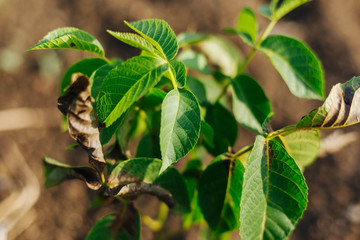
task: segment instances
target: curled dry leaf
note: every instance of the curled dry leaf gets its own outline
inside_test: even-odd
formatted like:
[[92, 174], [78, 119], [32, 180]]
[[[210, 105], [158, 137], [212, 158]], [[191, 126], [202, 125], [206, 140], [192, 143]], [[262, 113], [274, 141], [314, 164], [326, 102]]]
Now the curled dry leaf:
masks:
[[62, 97], [58, 98], [58, 107], [61, 112], [67, 116], [67, 120], [69, 133], [89, 154], [89, 163], [101, 172], [105, 166], [105, 162], [99, 136], [99, 126], [96, 115], [91, 103], [92, 101], [89, 80], [86, 76], [80, 73], [74, 73], [72, 76], [72, 84]]
[[322, 106], [314, 110], [304, 117], [297, 125], [297, 127], [308, 127], [329, 128], [342, 127], [355, 124], [360, 122], [360, 77], [354, 77], [347, 82], [343, 84], [338, 84], [333, 87], [329, 95]]

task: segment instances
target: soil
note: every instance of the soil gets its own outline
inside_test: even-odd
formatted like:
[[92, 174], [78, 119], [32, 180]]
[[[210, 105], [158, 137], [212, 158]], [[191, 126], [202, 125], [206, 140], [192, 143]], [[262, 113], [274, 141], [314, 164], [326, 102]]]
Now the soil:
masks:
[[[221, 34], [225, 27], [233, 26], [241, 9], [246, 6], [256, 9], [267, 1], [253, 0], [185, 0], [181, 1], [161, 0], [124, 0], [120, 1], [58, 0], [49, 1], [43, 0], [0, 0], [0, 112], [22, 108], [37, 109], [43, 114], [36, 117], [32, 123], [18, 129], [1, 129], [0, 134], [1, 153], [0, 158], [0, 166], [5, 164], [5, 156], [12, 156], [11, 148], [7, 147], [11, 143], [16, 145], [40, 184], [40, 196], [32, 210], [25, 215], [9, 234], [9, 239], [30, 240], [41, 239], [56, 240], [84, 239], [92, 224], [111, 209], [88, 209], [90, 199], [96, 194], [79, 181], [70, 181], [49, 189], [43, 187], [42, 155], [46, 155], [67, 163], [78, 165], [86, 164], [86, 154], [80, 150], [65, 150], [66, 146], [74, 143], [69, 136], [60, 130], [61, 116], [55, 107], [59, 90], [59, 82], [67, 67], [78, 60], [91, 55], [77, 51], [41, 51], [25, 52], [27, 48], [38, 42], [46, 33], [58, 27], [69, 26], [78, 27], [96, 36], [103, 45], [109, 58], [119, 56], [126, 59], [138, 53], [107, 34], [105, 30], [128, 31], [123, 22], [151, 18], [165, 19], [176, 33], [191, 30]], [[339, 151], [325, 154], [304, 171], [309, 189], [309, 204], [303, 218], [290, 238], [292, 240], [314, 239], [319, 240], [345, 239], [352, 240], [360, 239], [360, 150], [355, 141], [346, 145]], [[317, 54], [322, 61], [325, 71], [327, 94], [335, 83], [346, 81], [356, 75], [360, 75], [360, 19], [358, 14], [360, 10], [360, 2], [355, 0], [340, 1], [330, 0], [314, 0], [290, 14], [275, 27], [272, 33], [289, 35], [304, 40]], [[304, 115], [321, 104], [321, 102], [296, 98], [289, 91], [266, 57], [258, 53], [249, 66], [249, 72], [266, 90], [267, 96], [271, 99], [275, 116], [272, 123], [274, 129], [295, 123]], [[140, 199], [137, 203], [144, 211], [153, 216], [158, 205], [157, 199]], [[241, 129], [236, 149], [254, 140], [254, 135]], [[0, 202], [10, 193], [1, 177], [9, 174], [0, 167]], [[172, 216], [167, 225], [168, 232], [180, 227], [180, 219]], [[251, 50], [235, 37], [229, 37], [246, 54]], [[177, 239], [194, 239], [196, 229], [192, 229]], [[267, 20], [260, 16], [257, 11], [260, 31], [266, 26]], [[144, 226], [143, 239], [154, 239], [150, 231]], [[7, 118], [0, 118], [0, 126], [6, 126], [14, 121]], [[359, 125], [343, 129], [344, 133], [359, 131]], [[22, 122], [28, 122], [30, 117], [26, 115]], [[332, 131], [323, 131], [324, 138]], [[235, 233], [233, 239], [239, 239]]]

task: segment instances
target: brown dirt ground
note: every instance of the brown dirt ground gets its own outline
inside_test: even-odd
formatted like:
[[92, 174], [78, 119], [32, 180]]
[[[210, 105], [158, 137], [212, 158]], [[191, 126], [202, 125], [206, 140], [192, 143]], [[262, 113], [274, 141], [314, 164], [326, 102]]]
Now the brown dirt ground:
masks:
[[[83, 152], [76, 150], [64, 150], [66, 146], [74, 143], [66, 133], [62, 133], [58, 125], [61, 117], [56, 108], [58, 84], [65, 69], [77, 60], [91, 55], [76, 51], [52, 51], [24, 52], [27, 48], [35, 43], [49, 31], [62, 26], [74, 26], [85, 30], [98, 38], [104, 46], [108, 57], [119, 56], [126, 59], [138, 52], [125, 46], [105, 32], [106, 29], [128, 31], [121, 21], [126, 20], [130, 21], [148, 18], [158, 18], [165, 19], [177, 33], [189, 30], [221, 33], [222, 29], [235, 23], [239, 10], [246, 6], [255, 8], [266, 1], [254, 0], [187, 0], [181, 1], [159, 0], [110, 0], [106, 1], [80, 0], [75, 1], [65, 0], [48, 1], [44, 0], [0, 0], [0, 111], [24, 107], [45, 109], [51, 113], [39, 119], [46, 122], [29, 128], [7, 131], [0, 131], [0, 144], [5, 147], [8, 142], [15, 142], [40, 183], [41, 189], [40, 196], [30, 215], [25, 215], [24, 219], [33, 219], [15, 239], [33, 240], [38, 239], [83, 239], [89, 229], [109, 209], [95, 210], [88, 210], [89, 201], [94, 194], [79, 181], [71, 181], [49, 189], [44, 189], [41, 157], [47, 155], [65, 162], [79, 165], [86, 162], [86, 157]], [[342, 239], [355, 240], [360, 238], [360, 162], [358, 158], [360, 150], [355, 142], [345, 146], [341, 151], [320, 158], [304, 172], [309, 188], [309, 200], [308, 209], [290, 239], [295, 240], [311, 239], [322, 240]], [[327, 94], [334, 83], [346, 81], [355, 75], [360, 75], [360, 49], [359, 40], [360, 34], [359, 1], [315, 0], [289, 15], [275, 27], [273, 33], [281, 33], [303, 39], [319, 55], [325, 69]], [[296, 123], [301, 117], [312, 109], [320, 105], [318, 101], [299, 99], [291, 95], [279, 76], [265, 57], [258, 53], [249, 66], [249, 73], [261, 83], [272, 102], [275, 114], [273, 125], [274, 129], [287, 125]], [[158, 202], [153, 199], [149, 202], [143, 199], [137, 203], [153, 216]], [[254, 135], [241, 130], [237, 148], [254, 141]], [[179, 219], [172, 217], [168, 229], [176, 229], [179, 225]], [[236, 38], [231, 38], [246, 54], [250, 50]], [[144, 227], [143, 234], [144, 239], [153, 239], [150, 231]], [[257, 14], [261, 31], [267, 22]], [[359, 132], [359, 125], [344, 130], [344, 132]], [[0, 157], [10, 154], [9, 148], [2, 147]], [[196, 230], [192, 229], [186, 239], [192, 239]], [[5, 193], [0, 194], [0, 201], [6, 197]], [[9, 233], [11, 237], [16, 235], [16, 230]], [[331, 131], [324, 131], [322, 135], [327, 136]], [[0, 118], [0, 126], [6, 121]], [[0, 175], [5, 173], [0, 166]]]

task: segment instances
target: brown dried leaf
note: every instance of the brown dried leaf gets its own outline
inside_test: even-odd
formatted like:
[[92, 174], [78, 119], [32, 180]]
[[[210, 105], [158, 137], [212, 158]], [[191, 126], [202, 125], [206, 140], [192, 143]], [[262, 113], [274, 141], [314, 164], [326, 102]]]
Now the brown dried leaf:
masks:
[[92, 101], [89, 80], [86, 76], [80, 73], [74, 73], [72, 76], [72, 84], [62, 97], [58, 98], [58, 107], [61, 112], [67, 116], [68, 129], [70, 136], [76, 140], [89, 154], [89, 163], [101, 172], [105, 166], [105, 162], [99, 136], [99, 124], [95, 113], [91, 103]]

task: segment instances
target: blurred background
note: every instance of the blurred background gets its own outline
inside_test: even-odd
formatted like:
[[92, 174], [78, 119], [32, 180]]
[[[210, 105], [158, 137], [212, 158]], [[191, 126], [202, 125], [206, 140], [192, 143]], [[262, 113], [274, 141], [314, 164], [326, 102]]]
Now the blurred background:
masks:
[[[92, 55], [72, 50], [54, 50], [26, 52], [26, 49], [38, 42], [46, 33], [58, 27], [73, 26], [85, 30], [97, 38], [103, 44], [107, 57], [119, 57], [126, 59], [138, 53], [106, 33], [106, 29], [117, 31], [129, 31], [122, 20], [133, 21], [148, 18], [158, 18], [166, 20], [177, 34], [187, 31], [222, 34], [224, 28], [234, 26], [239, 12], [244, 6], [254, 9], [258, 19], [261, 32], [269, 21], [259, 15], [258, 6], [268, 2], [264, 0], [185, 0], [181, 1], [163, 0], [106, 0], [102, 1], [88, 0], [26, 0], [0, 0], [0, 193], [0, 240], [8, 231], [8, 239], [34, 240], [39, 239], [83, 239], [93, 224], [106, 213], [108, 209], [96, 210], [88, 208], [91, 197], [96, 194], [79, 181], [70, 181], [49, 189], [44, 189], [42, 156], [46, 155], [63, 162], [78, 165], [86, 164], [86, 153], [80, 150], [65, 150], [66, 146], [74, 143], [67, 133], [60, 130], [61, 116], [56, 104], [59, 91], [59, 83], [66, 69], [78, 60]], [[289, 239], [293, 240], [314, 239], [360, 239], [360, 171], [359, 126], [355, 125], [340, 131], [322, 131], [322, 137], [327, 139], [319, 159], [304, 172], [309, 188], [309, 204], [304, 216]], [[356, 0], [339, 1], [331, 0], [314, 0], [291, 13], [278, 23], [272, 33], [288, 35], [305, 41], [316, 53], [322, 61], [325, 70], [326, 92], [330, 91], [332, 85], [349, 80], [353, 76], [360, 76], [360, 2]], [[247, 70], [263, 87], [272, 104], [275, 115], [272, 122], [274, 130], [295, 123], [311, 110], [321, 105], [320, 101], [300, 99], [293, 96], [265, 56], [258, 52]], [[235, 150], [254, 141], [254, 134], [241, 128]], [[246, 55], [251, 50], [236, 37], [229, 37]], [[174, 216], [168, 225], [169, 229], [180, 228], [180, 220]], [[178, 239], [194, 239], [195, 228]], [[143, 239], [152, 239], [151, 232], [143, 226]], [[158, 202], [150, 200], [144, 211], [151, 211]], [[235, 232], [234, 239], [240, 239]], [[333, 145], [332, 138], [336, 139]]]

